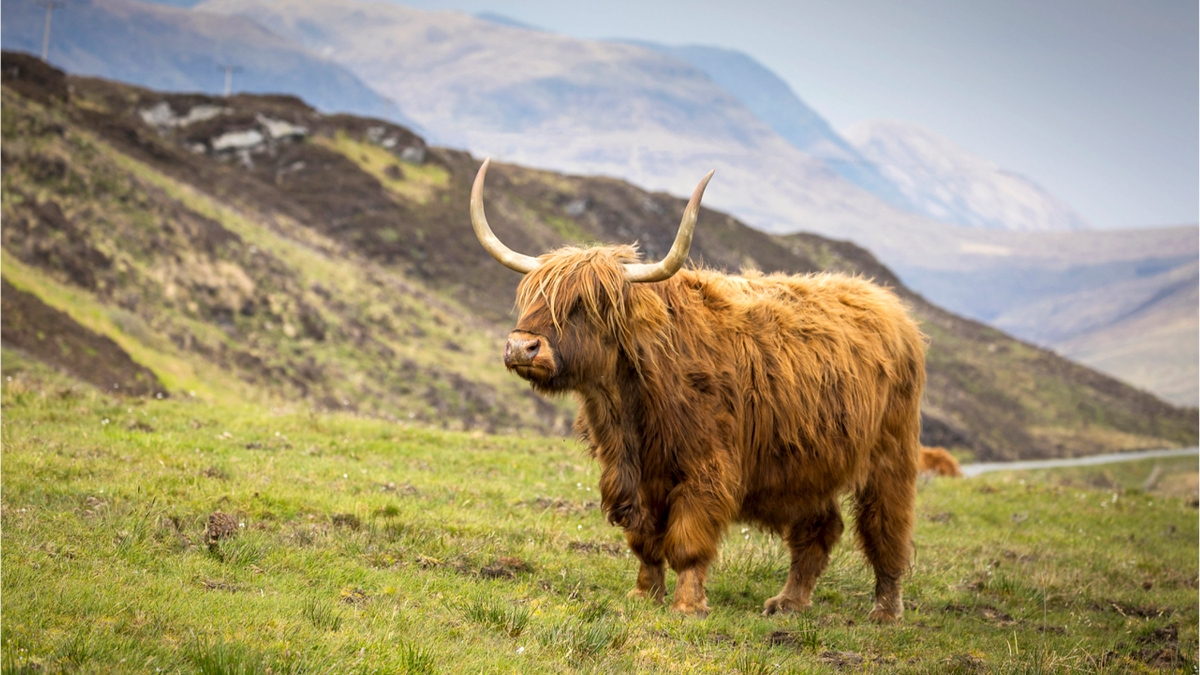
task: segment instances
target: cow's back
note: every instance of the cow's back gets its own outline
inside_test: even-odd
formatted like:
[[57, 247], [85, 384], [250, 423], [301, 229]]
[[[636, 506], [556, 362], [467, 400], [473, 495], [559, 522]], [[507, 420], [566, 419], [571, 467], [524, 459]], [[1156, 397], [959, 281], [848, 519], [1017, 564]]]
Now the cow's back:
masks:
[[736, 441], [745, 490], [829, 492], [859, 485], [878, 458], [871, 456], [881, 432], [911, 435], [912, 458], [886, 458], [890, 461], [915, 462], [920, 398], [924, 382], [924, 338], [895, 294], [861, 278], [833, 274], [730, 277], [707, 271], [680, 272], [680, 281], [700, 299], [691, 317], [676, 313], [677, 323], [686, 334], [702, 333], [695, 358], [709, 363], [735, 394], [731, 403], [741, 431]]

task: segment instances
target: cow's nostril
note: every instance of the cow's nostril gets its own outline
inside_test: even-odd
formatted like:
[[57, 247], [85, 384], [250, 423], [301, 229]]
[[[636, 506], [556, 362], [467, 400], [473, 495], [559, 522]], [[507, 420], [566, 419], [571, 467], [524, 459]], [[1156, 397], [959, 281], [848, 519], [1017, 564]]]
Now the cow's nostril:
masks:
[[540, 346], [540, 340], [536, 340], [526, 346], [526, 353], [528, 357], [532, 359], [539, 352]]

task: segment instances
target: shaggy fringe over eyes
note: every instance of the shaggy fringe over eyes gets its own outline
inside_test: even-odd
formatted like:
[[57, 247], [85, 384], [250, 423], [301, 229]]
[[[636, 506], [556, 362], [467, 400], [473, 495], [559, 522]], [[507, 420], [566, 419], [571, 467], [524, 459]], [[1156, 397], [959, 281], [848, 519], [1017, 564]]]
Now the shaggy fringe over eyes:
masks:
[[590, 248], [566, 247], [538, 257], [540, 266], [525, 276], [518, 288], [516, 301], [518, 312], [524, 316], [539, 303], [544, 304], [557, 331], [561, 336], [563, 323], [578, 302], [592, 323], [604, 328], [624, 349], [640, 372], [635, 332], [650, 328], [656, 342], [662, 341], [661, 327], [664, 323], [665, 309], [657, 296], [637, 288], [625, 280], [623, 264], [641, 262], [637, 246], [617, 245]]

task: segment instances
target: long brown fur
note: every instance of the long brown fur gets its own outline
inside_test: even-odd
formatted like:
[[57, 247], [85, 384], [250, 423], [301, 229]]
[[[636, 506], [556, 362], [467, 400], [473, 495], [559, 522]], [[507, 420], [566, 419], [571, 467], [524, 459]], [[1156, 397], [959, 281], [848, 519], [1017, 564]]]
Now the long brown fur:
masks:
[[859, 542], [876, 575], [876, 603], [870, 618], [889, 622], [902, 614], [900, 579], [908, 564], [913, 519], [919, 445], [919, 404], [924, 383], [924, 337], [894, 294], [863, 279], [834, 274], [731, 276], [708, 270], [682, 270], [666, 281], [633, 285], [624, 280], [622, 263], [638, 261], [637, 249], [627, 245], [582, 249], [569, 247], [544, 255], [519, 286], [517, 304], [521, 317], [509, 343], [535, 354], [527, 364], [509, 365], [543, 393], [574, 392], [581, 403], [577, 427], [601, 465], [601, 503], [611, 521], [623, 527], [642, 565], [632, 594], [661, 599], [665, 590], [664, 561], [678, 573], [674, 607], [684, 612], [707, 614], [704, 581], [722, 536], [731, 521], [750, 521], [783, 536], [792, 553], [792, 564], [784, 591], [766, 602], [765, 613], [800, 610], [810, 604], [813, 587], [843, 529], [838, 495], [853, 493]]

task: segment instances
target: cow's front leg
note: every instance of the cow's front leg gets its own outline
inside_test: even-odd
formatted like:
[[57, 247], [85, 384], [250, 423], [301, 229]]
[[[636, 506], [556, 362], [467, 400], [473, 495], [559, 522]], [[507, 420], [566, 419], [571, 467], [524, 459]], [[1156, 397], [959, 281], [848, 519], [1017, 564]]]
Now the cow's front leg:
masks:
[[676, 487], [671, 494], [667, 530], [664, 540], [664, 552], [667, 560], [678, 575], [672, 609], [703, 618], [711, 611], [706, 599], [705, 584], [708, 568], [716, 555], [719, 541], [731, 517], [731, 500], [724, 491], [711, 484], [703, 485], [685, 482]]
[[648, 599], [661, 604], [665, 594], [665, 573], [663, 549], [663, 533], [658, 531], [647, 532], [635, 531], [627, 531], [626, 535], [630, 548], [641, 562], [635, 587], [628, 593], [628, 597]]

